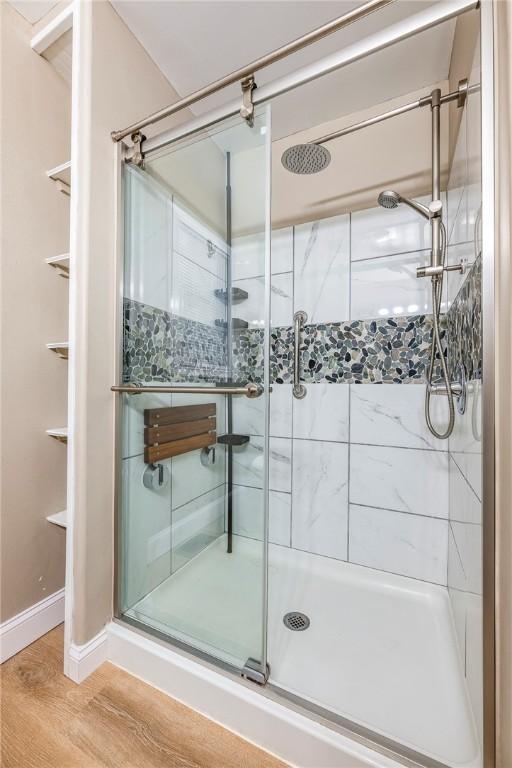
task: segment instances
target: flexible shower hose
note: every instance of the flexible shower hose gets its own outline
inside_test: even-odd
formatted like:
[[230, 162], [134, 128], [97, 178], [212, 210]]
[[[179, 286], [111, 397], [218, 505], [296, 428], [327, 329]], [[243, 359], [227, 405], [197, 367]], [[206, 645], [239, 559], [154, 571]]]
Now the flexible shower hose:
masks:
[[[455, 420], [455, 411], [447, 365], [442, 346], [439, 326], [443, 284], [443, 271], [441, 275], [432, 277], [432, 294], [433, 328], [430, 359], [425, 398], [425, 418], [430, 432], [438, 439], [447, 439], [452, 433]], [[439, 432], [433, 425], [430, 413], [431, 388], [435, 364], [436, 351], [439, 351], [443, 378], [447, 393], [449, 412], [448, 426], [444, 432]], [[445, 267], [446, 249], [446, 230], [443, 223], [441, 223], [442, 248], [442, 266]]]

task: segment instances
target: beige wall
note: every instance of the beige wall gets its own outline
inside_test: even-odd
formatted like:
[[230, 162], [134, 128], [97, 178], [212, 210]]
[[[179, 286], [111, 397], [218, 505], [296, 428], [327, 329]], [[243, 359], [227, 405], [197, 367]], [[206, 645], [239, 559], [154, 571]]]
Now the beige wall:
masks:
[[[430, 112], [427, 108], [418, 109], [330, 142], [326, 145], [331, 154], [331, 163], [323, 172], [308, 176], [297, 176], [286, 171], [281, 164], [281, 155], [285, 148], [294, 144], [310, 141], [339, 129], [414, 100], [439, 86], [445, 93], [448, 83], [444, 81], [359, 112], [273, 142], [272, 187], [272, 208], [273, 226], [278, 227], [335, 215], [341, 213], [375, 207], [379, 190], [390, 187], [395, 188], [406, 196], [418, 196], [428, 192], [431, 184], [431, 131]], [[446, 182], [448, 166], [448, 126], [447, 111], [442, 111], [441, 132], [443, 187]]]
[[[109, 388], [117, 379], [115, 360], [115, 330], [117, 291], [115, 269], [115, 146], [110, 137], [111, 130], [120, 128], [176, 99], [175, 92], [108, 2], [100, 0], [79, 5], [76, 45], [80, 52], [80, 64], [74, 94], [80, 117], [76, 125], [76, 151], [73, 155], [76, 173], [76, 207], [73, 211], [72, 255], [76, 277], [72, 329], [72, 341], [78, 374], [71, 387], [71, 396], [77, 403], [71, 450], [74, 477], [71, 502], [74, 508], [73, 539], [73, 622], [71, 640], [80, 645], [99, 632], [112, 615], [114, 456], [114, 397]], [[178, 120], [188, 119], [185, 112]]]
[[6, 620], [64, 586], [65, 532], [46, 521], [46, 516], [66, 508], [66, 448], [45, 435], [45, 429], [66, 424], [66, 363], [47, 350], [45, 343], [67, 339], [68, 283], [44, 263], [44, 259], [68, 251], [69, 202], [46, 177], [45, 171], [69, 158], [70, 110], [70, 93], [64, 82], [48, 64], [30, 49], [31, 25], [5, 2], [0, 4], [1, 32], [1, 174], [1, 371], [1, 621]]

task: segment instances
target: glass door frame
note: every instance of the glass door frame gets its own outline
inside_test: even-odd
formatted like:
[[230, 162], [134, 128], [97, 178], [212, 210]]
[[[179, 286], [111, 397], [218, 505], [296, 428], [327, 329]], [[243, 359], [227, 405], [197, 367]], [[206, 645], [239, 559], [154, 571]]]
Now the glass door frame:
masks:
[[[122, 454], [123, 432], [123, 399], [130, 396], [117, 392], [115, 406], [115, 425], [114, 530], [114, 583], [113, 608], [114, 620], [129, 625], [141, 633], [163, 641], [167, 644], [182, 650], [215, 668], [219, 668], [238, 677], [242, 676], [257, 682], [266, 682], [269, 668], [267, 659], [268, 611], [269, 477], [270, 374], [271, 288], [271, 198], [272, 146], [271, 109], [268, 103], [257, 107], [258, 113], [265, 116], [263, 134], [265, 186], [264, 215], [265, 226], [264, 241], [264, 294], [263, 389], [263, 464], [262, 513], [263, 517], [262, 602], [262, 675], [253, 676], [253, 670], [249, 667], [240, 668], [189, 643], [157, 629], [124, 614], [122, 610], [122, 576], [124, 569], [124, 558], [122, 528], [123, 502]], [[126, 188], [123, 171], [125, 163], [130, 162], [130, 148], [120, 141], [116, 146], [116, 276], [117, 295], [115, 319], [115, 366], [117, 383], [122, 386], [124, 369], [123, 352], [124, 318], [126, 223]], [[166, 147], [206, 131], [202, 126], [193, 131], [187, 131]], [[221, 131], [224, 124], [234, 123], [233, 116], [226, 116], [208, 125]]]

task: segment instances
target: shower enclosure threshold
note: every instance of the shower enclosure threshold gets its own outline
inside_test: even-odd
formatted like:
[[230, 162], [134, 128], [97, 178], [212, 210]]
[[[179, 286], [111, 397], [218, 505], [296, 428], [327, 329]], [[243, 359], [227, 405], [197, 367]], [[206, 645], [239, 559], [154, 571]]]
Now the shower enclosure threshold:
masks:
[[[448, 594], [443, 587], [272, 544], [269, 548], [269, 597], [268, 658], [271, 669], [267, 693], [275, 692], [323, 718], [331, 716], [334, 724], [346, 727], [348, 721], [445, 765], [470, 768], [478, 765], [479, 747], [458, 651]], [[226, 558], [223, 535], [129, 610], [127, 616], [165, 636], [173, 635], [177, 640], [193, 646], [193, 633], [170, 631], [174, 617], [181, 614], [181, 605], [194, 605], [193, 623], [209, 626], [210, 640], [217, 641], [215, 593], [222, 588], [227, 614], [238, 618], [232, 629], [228, 653], [217, 653], [210, 643], [195, 643], [199, 650], [236, 666], [241, 648], [246, 648], [257, 625], [250, 616], [260, 608], [243, 603], [243, 588], [234, 590], [231, 569], [236, 571], [239, 581], [254, 578], [261, 555], [261, 542], [235, 535], [232, 555]], [[305, 631], [289, 631], [282, 618], [291, 611], [303, 612], [311, 621]]]

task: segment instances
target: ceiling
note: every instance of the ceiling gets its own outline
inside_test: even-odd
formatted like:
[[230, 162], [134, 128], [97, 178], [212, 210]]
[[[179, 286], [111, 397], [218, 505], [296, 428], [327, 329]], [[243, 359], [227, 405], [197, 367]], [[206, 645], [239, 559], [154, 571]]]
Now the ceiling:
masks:
[[58, 0], [10, 0], [10, 4], [30, 23], [33, 24], [41, 19], [56, 5]]
[[[183, 96], [361, 4], [358, 0], [167, 0], [111, 0], [113, 6], [179, 94]], [[273, 138], [279, 138], [427, 86], [448, 77], [455, 22], [450, 21], [280, 97], [273, 105]], [[258, 73], [256, 82], [261, 85], [335, 51], [390, 24], [394, 23], [433, 4], [434, 0], [398, 0], [389, 6]], [[197, 115], [235, 98], [239, 92], [239, 86], [233, 86], [191, 107]]]

